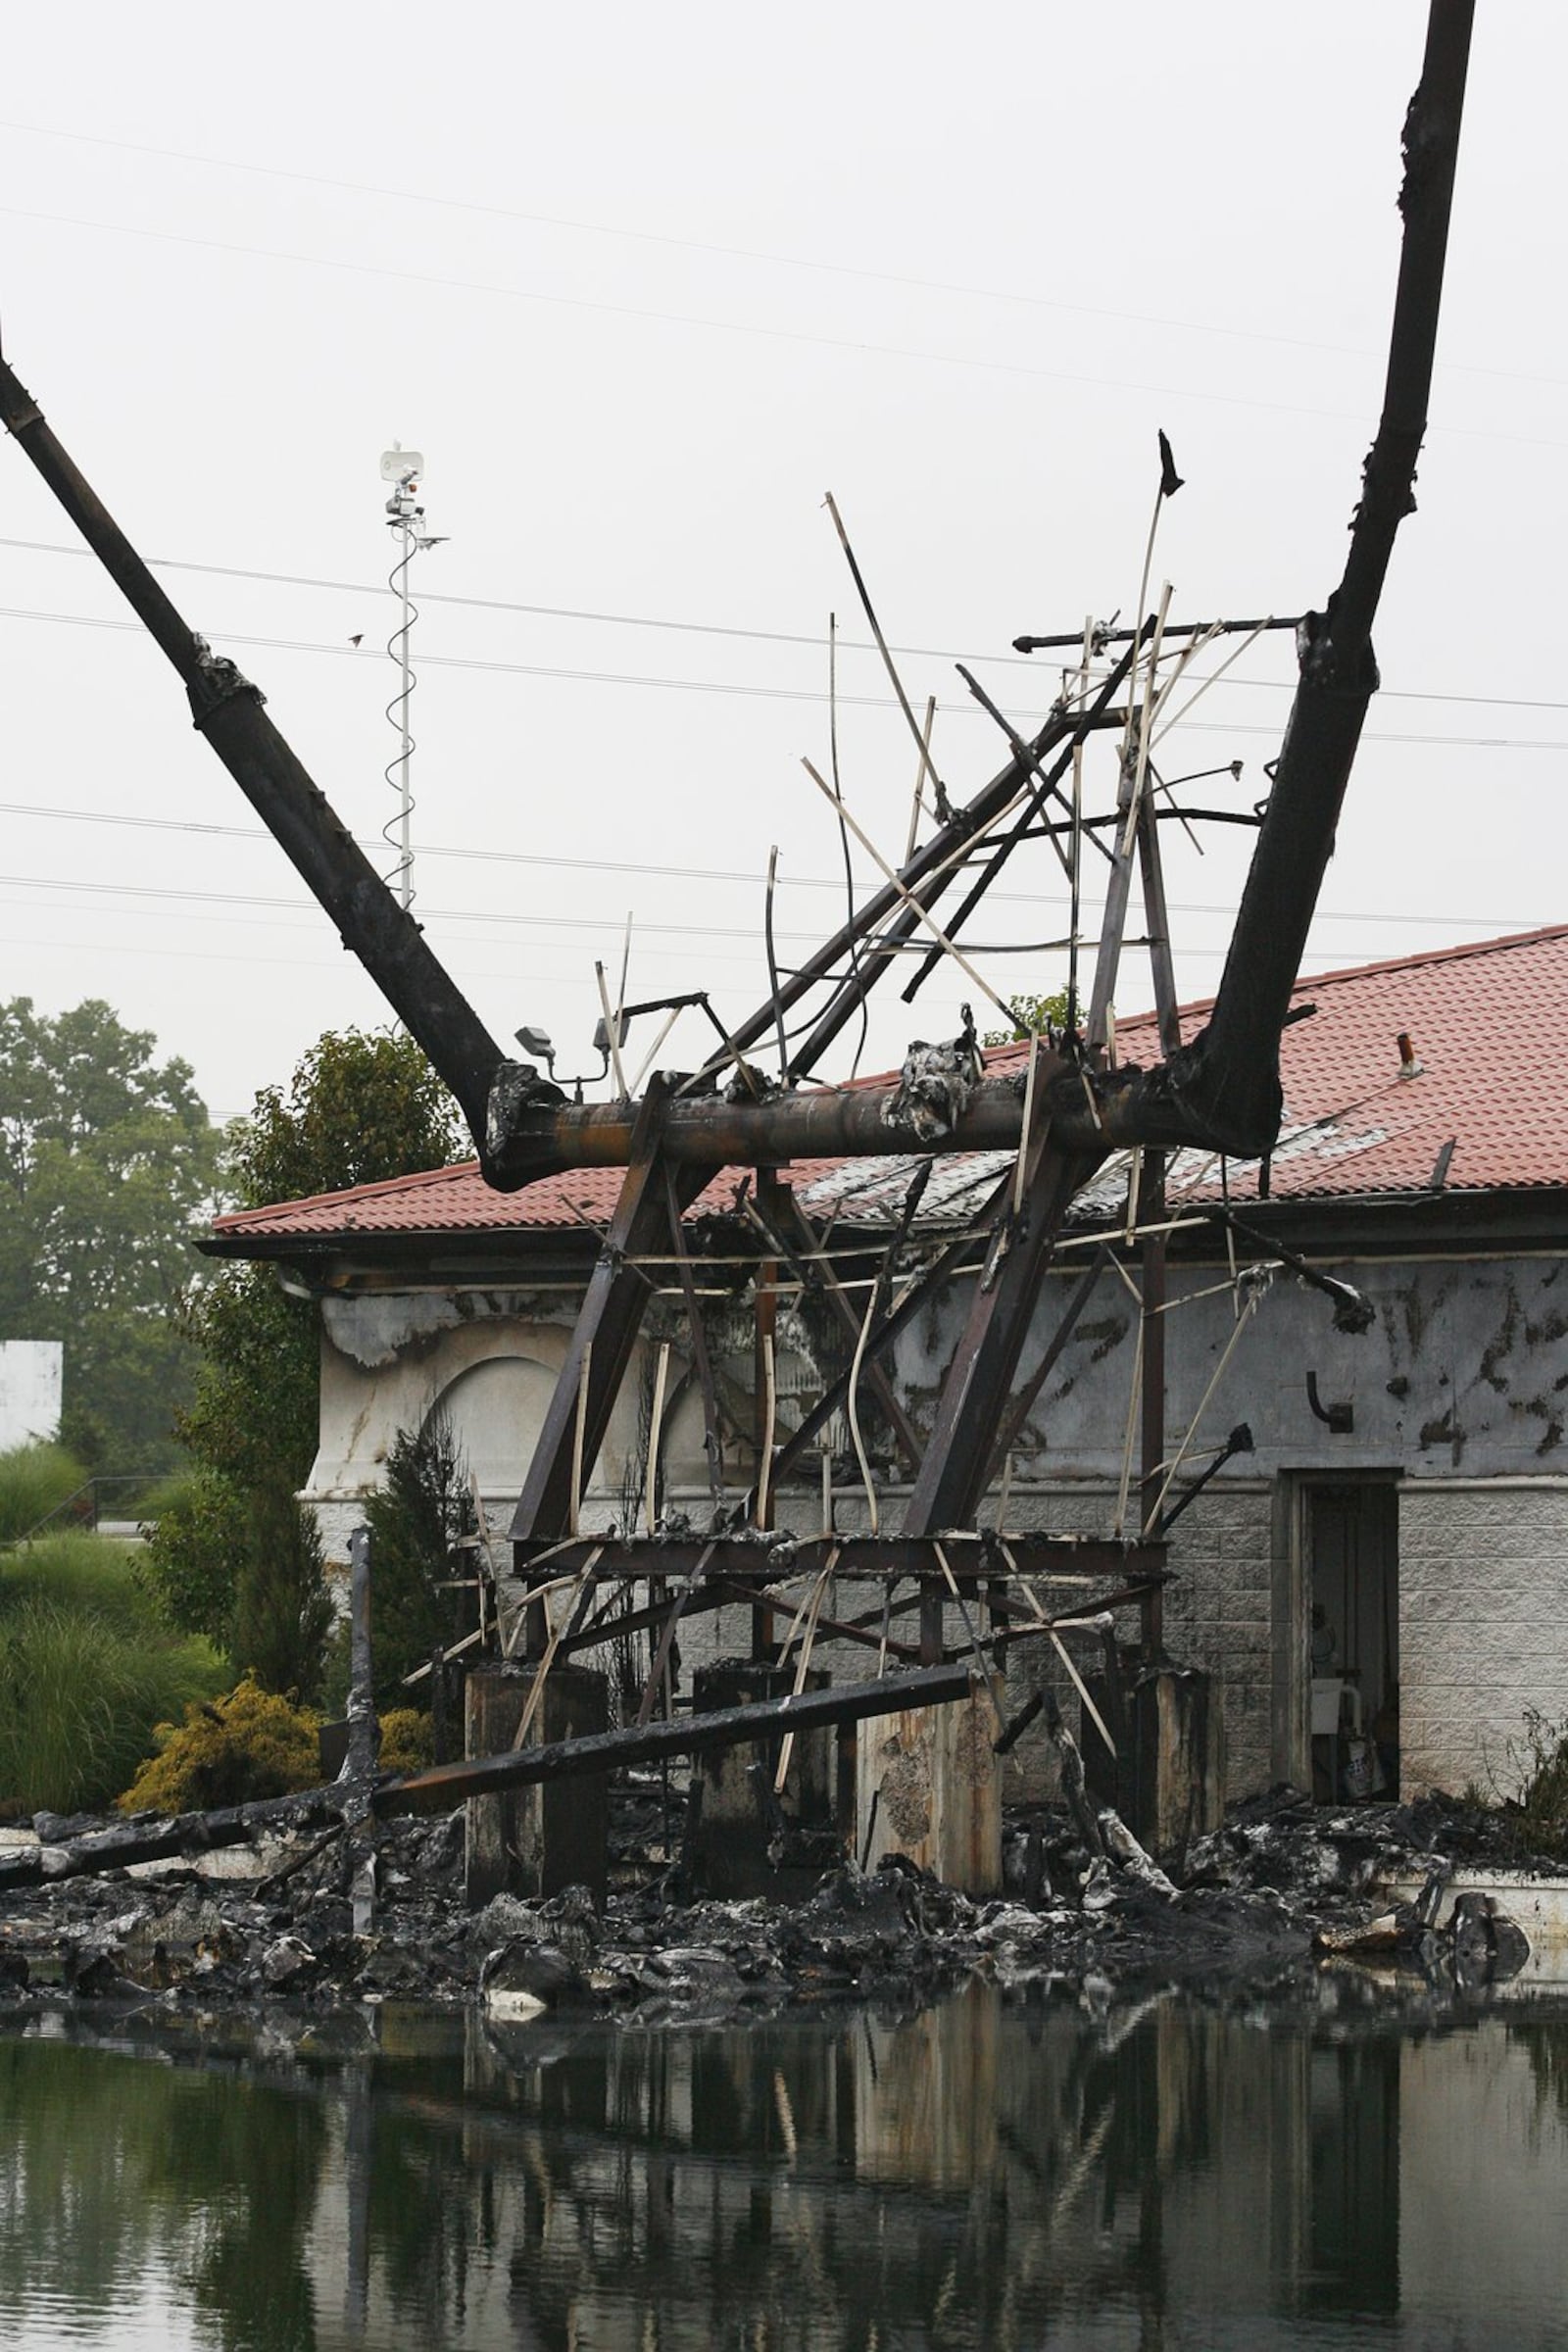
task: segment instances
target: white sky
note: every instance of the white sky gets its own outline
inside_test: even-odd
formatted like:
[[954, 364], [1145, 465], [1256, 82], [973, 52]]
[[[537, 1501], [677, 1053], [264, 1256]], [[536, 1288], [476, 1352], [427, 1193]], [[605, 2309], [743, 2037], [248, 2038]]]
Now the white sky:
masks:
[[[1010, 638], [1133, 607], [1163, 424], [1188, 486], [1166, 510], [1156, 564], [1180, 616], [1300, 611], [1333, 586], [1377, 405], [1397, 250], [1398, 131], [1425, 32], [1417, 0], [1170, 6], [729, 6], [199, 8], [163, 1], [11, 12], [0, 116], [0, 316], [8, 358], [144, 555], [237, 572], [164, 571], [177, 606], [267, 689], [271, 713], [353, 828], [370, 836], [388, 815], [390, 548], [377, 459], [394, 436], [426, 453], [429, 525], [451, 541], [423, 558], [416, 727], [419, 907], [433, 942], [502, 1041], [525, 1018], [553, 1030], [564, 1068], [590, 1066], [597, 955], [617, 970], [625, 911], [636, 909], [630, 998], [707, 984], [733, 1017], [763, 995], [760, 874], [779, 844], [784, 958], [837, 918], [835, 832], [799, 756], [826, 764], [825, 650], [727, 632], [865, 636], [821, 495], [837, 495], [915, 699], [938, 695], [937, 760], [956, 797], [1000, 765], [1000, 740], [953, 671], [959, 654], [1021, 725], [1050, 702], [1052, 672], [1004, 659]], [[1551, 646], [1568, 444], [1559, 113], [1568, 21], [1556, 7], [1498, 0], [1479, 13], [1429, 448], [1377, 631], [1383, 675], [1308, 959], [1318, 969], [1557, 919], [1568, 697]], [[383, 1020], [382, 1004], [190, 725], [174, 676], [138, 632], [70, 625], [125, 612], [15, 448], [0, 459], [0, 990], [55, 1009], [95, 994], [190, 1061], [217, 1116], [240, 1110], [325, 1027]], [[884, 849], [903, 847], [914, 760], [873, 654], [842, 654], [841, 751], [847, 798]], [[1238, 806], [1260, 795], [1288, 702], [1289, 640], [1271, 637], [1200, 704], [1173, 774], [1244, 758]], [[1250, 836], [1217, 830], [1202, 860], [1164, 827], [1182, 994], [1212, 992]], [[975, 922], [975, 939], [1046, 939], [1066, 927], [1054, 862], [1037, 847]], [[965, 986], [939, 976], [912, 1008], [879, 996], [865, 1067], [953, 1027]], [[987, 962], [998, 988], [1059, 983], [1060, 957]], [[1122, 1005], [1148, 1002], [1134, 956]], [[699, 1022], [662, 1058], [696, 1057]], [[480, 612], [436, 595], [537, 608]]]

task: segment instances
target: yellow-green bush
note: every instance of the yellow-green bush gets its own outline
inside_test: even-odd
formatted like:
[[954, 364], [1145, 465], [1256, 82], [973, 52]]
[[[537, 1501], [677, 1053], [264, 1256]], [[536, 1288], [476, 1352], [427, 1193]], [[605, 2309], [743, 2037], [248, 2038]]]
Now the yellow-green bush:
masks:
[[210, 1809], [281, 1795], [319, 1785], [318, 1715], [262, 1689], [248, 1676], [223, 1698], [187, 1706], [183, 1725], [162, 1724], [155, 1735], [159, 1750], [142, 1767], [118, 1804], [126, 1812], [146, 1810], [169, 1813]]
[[432, 1719], [429, 1714], [414, 1708], [401, 1708], [388, 1711], [380, 1720], [382, 1739], [377, 1767], [383, 1771], [404, 1774], [424, 1770], [435, 1762]]
[[[159, 1752], [144, 1763], [119, 1802], [122, 1811], [172, 1813], [207, 1810], [289, 1793], [320, 1785], [319, 1714], [262, 1689], [248, 1676], [223, 1698], [187, 1706], [183, 1725], [160, 1724], [155, 1736]], [[378, 1770], [400, 1773], [419, 1771], [434, 1762], [431, 1716], [414, 1708], [401, 1708], [382, 1717]]]

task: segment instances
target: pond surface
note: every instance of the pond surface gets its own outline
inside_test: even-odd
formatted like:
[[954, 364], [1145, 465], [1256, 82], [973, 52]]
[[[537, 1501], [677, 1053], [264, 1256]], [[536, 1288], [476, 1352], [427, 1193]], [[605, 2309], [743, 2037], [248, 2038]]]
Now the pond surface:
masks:
[[905, 2022], [840, 2012], [752, 2026], [654, 2030], [552, 2023], [493, 2032], [478, 2018], [394, 2013], [254, 2033], [124, 2023], [84, 2041], [57, 2018], [0, 2038], [0, 2344], [43, 2352], [85, 2346], [281, 2352], [398, 2346], [548, 2352], [892, 2352], [895, 2347], [1568, 2347], [1568, 2003], [1516, 2001], [1467, 2015], [1376, 2002], [1350, 1978], [1302, 2007], [1168, 1997], [1099, 2013], [1065, 1993], [1011, 2001], [981, 1985]]

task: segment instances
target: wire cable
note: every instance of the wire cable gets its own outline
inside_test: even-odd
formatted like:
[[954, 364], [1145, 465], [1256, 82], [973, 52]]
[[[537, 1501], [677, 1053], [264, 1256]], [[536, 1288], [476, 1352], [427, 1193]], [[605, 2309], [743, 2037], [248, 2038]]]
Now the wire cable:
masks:
[[[1353, 424], [1364, 431], [1376, 422], [1371, 409], [1342, 410], [1053, 368], [963, 353], [950, 353], [687, 313], [376, 264], [57, 213], [34, 207], [0, 206], [0, 216], [103, 235], [164, 243], [233, 258], [250, 258], [386, 281], [488, 295], [502, 299], [766, 342], [792, 344], [864, 357], [894, 359], [956, 369], [1063, 383], [1099, 391], [1121, 391], [1210, 406]], [[1563, 451], [1568, 442], [1434, 421], [1427, 428], [1432, 435]]]

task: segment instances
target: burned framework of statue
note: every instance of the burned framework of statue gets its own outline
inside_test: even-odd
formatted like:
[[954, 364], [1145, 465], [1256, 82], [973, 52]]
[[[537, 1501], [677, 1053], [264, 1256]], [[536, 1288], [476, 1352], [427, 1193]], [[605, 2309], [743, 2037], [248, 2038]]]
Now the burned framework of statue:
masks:
[[[935, 827], [896, 873], [863, 839], [887, 879], [820, 949], [781, 978], [695, 1075], [657, 1074], [635, 1102], [623, 1089], [616, 1013], [606, 1004], [618, 1099], [583, 1105], [501, 1051], [264, 711], [262, 693], [187, 627], [68, 457], [11, 369], [0, 361], [0, 415], [180, 674], [200, 728], [463, 1106], [490, 1184], [507, 1191], [575, 1165], [621, 1165], [625, 1175], [513, 1520], [512, 1646], [531, 1668], [490, 1754], [369, 1789], [358, 1804], [387, 1815], [598, 1773], [616, 1763], [776, 1740], [782, 1788], [794, 1731], [894, 1715], [891, 1760], [923, 1741], [927, 1773], [943, 1770], [942, 1709], [985, 1709], [993, 1748], [1009, 1743], [997, 1668], [1010, 1642], [1051, 1642], [1118, 1762], [1111, 1788], [1156, 1846], [1173, 1821], [1209, 1826], [1202, 1722], [1178, 1720], [1181, 1679], [1167, 1670], [1161, 1617], [1165, 1532], [1197, 1484], [1177, 1485], [1193, 1437], [1167, 1461], [1164, 1426], [1165, 1154], [1176, 1150], [1266, 1155], [1280, 1128], [1279, 1042], [1364, 716], [1377, 683], [1370, 629], [1424, 434], [1472, 19], [1470, 0], [1432, 0], [1423, 72], [1404, 125], [1403, 236], [1382, 417], [1366, 464], [1344, 574], [1323, 610], [1295, 621], [1172, 622], [1168, 587], [1149, 609], [1153, 527], [1134, 627], [1017, 641], [1077, 653], [1046, 723], [1027, 741], [964, 672], [1008, 744], [1005, 765], [963, 807], [953, 805], [887, 654], [847, 537], [844, 549], [919, 751]], [[741, 1502], [716, 1493], [710, 1524], [594, 1534], [578, 1524], [582, 1493], [633, 1354], [654, 1262], [674, 1270], [713, 1457], [719, 1423], [683, 1214], [718, 1167], [756, 1168], [759, 1476]], [[1155, 760], [1177, 686], [1203, 646], [1294, 624], [1300, 674], [1210, 1021], [1189, 1045], [1181, 1043], [1161, 873], [1159, 824], [1234, 813], [1176, 808]], [[900, 958], [930, 943], [903, 991], [906, 1001], [945, 957], [990, 995], [958, 944], [973, 910], [1020, 842], [1051, 842], [1071, 888], [1070, 991], [1063, 1034], [1034, 1038], [1016, 1078], [979, 1075], [969, 1035], [945, 1050], [916, 1045], [894, 1087], [807, 1087], [822, 1056]], [[1142, 1315], [1117, 1523], [1096, 1542], [980, 1524], [979, 1510], [1097, 1278], [1114, 1256], [1135, 1258]], [[775, 1171], [795, 1157], [944, 1154], [991, 1149], [1012, 1155], [986, 1207], [933, 1257], [910, 1238], [923, 1175], [918, 1172], [862, 1306]], [[855, 1427], [860, 1383], [881, 1399], [913, 1481], [900, 1527], [884, 1530], [869, 1479], [867, 1531], [801, 1537], [772, 1525], [780, 1487], [838, 1411]], [[736, 1598], [751, 1601], [764, 1697], [656, 1721], [677, 1624]], [[1116, 1152], [1130, 1154], [1127, 1224], [1080, 1281], [1038, 1368], [1013, 1391], [1025, 1340], [1067, 1209]], [[777, 1444], [771, 1340], [781, 1267], [816, 1287], [853, 1351], [851, 1365]], [[923, 1439], [894, 1405], [879, 1362], [922, 1305], [959, 1281], [970, 1287], [963, 1330]], [[571, 1654], [631, 1629], [648, 1629], [652, 1657], [636, 1724], [586, 1733], [567, 1693]], [[1116, 1067], [1111, 1007], [1135, 864], [1140, 875], [1163, 1061], [1149, 1071]], [[1078, 991], [1080, 883], [1086, 853], [1105, 864], [1105, 907], [1087, 1005]], [[1105, 729], [1121, 739], [1114, 810], [1084, 814], [1083, 748]], [[815, 1689], [809, 1661], [830, 1643], [874, 1650], [874, 1676]], [[882, 1605], [857, 1622], [822, 1607], [834, 1578], [881, 1580]], [[1066, 1630], [1103, 1640], [1102, 1698], [1098, 1707], [1061, 1641]], [[1110, 1625], [1137, 1609], [1144, 1673], [1126, 1690]], [[864, 1783], [858, 1846], [901, 1843]], [[1080, 1796], [1087, 1839], [1116, 1856], [1122, 1826]], [[1069, 1734], [1054, 1720], [1070, 1798], [1083, 1779]], [[1180, 483], [1164, 436], [1155, 515]], [[771, 1611], [788, 1609], [790, 1664], [771, 1646]], [[1053, 1574], [1071, 1576], [1076, 1601], [1065, 1613], [1051, 1600]], [[836, 787], [811, 771], [842, 822], [857, 827]], [[1357, 1314], [1354, 1295], [1325, 1282], [1340, 1318]], [[98, 1843], [130, 1860], [137, 1830]]]

